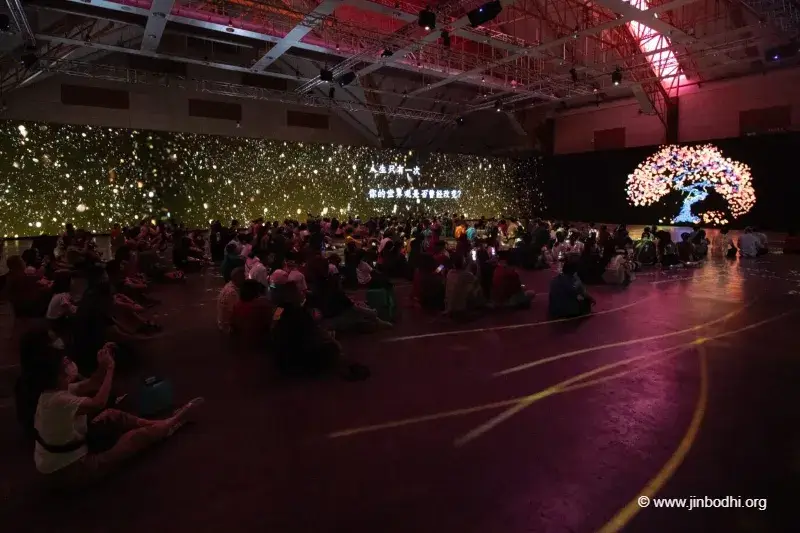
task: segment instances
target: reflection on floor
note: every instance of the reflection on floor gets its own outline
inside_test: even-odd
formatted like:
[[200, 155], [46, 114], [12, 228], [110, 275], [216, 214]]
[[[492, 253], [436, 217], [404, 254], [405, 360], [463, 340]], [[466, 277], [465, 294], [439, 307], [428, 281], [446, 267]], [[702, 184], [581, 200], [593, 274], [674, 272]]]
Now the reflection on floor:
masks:
[[[222, 281], [211, 271], [190, 278], [184, 287], [159, 287], [157, 313], [166, 333], [141, 349], [141, 368], [122, 385], [132, 388], [145, 375], [169, 377], [182, 398], [204, 394], [208, 401], [198, 422], [86, 495], [50, 496], [34, 474], [31, 452], [18, 440], [9, 398], [0, 399], [0, 454], [4, 463], [0, 484], [0, 519], [7, 530], [15, 533], [160, 530], [172, 526], [188, 531], [354, 532], [374, 533], [441, 532], [480, 533], [629, 531], [648, 533], [687, 531], [784, 531], [794, 518], [793, 499], [800, 476], [799, 339], [796, 333], [800, 264], [794, 257], [768, 256], [756, 261], [712, 262], [698, 269], [642, 273], [628, 289], [596, 287], [597, 309], [593, 318], [552, 323], [545, 320], [546, 295], [537, 298], [531, 310], [488, 316], [464, 325], [405, 309], [396, 329], [379, 335], [343, 339], [348, 355], [371, 366], [372, 378], [359, 384], [334, 380], [298, 383], [279, 380], [261, 357], [237, 352], [214, 330], [214, 297]], [[674, 498], [715, 497], [768, 498], [768, 512], [751, 509], [641, 509], [636, 502], [640, 495]], [[551, 272], [524, 273], [526, 285], [546, 293]], [[2, 350], [5, 377], [13, 374], [14, 356]], [[402, 284], [397, 289], [403, 304], [410, 288]], [[0, 323], [7, 332], [11, 327], [7, 316]]]

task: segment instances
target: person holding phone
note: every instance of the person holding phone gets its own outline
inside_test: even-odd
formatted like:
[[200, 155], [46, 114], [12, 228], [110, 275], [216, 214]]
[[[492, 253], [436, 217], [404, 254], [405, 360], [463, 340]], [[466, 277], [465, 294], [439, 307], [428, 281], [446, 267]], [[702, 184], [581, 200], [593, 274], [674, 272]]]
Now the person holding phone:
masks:
[[[75, 382], [69, 370], [68, 359], [55, 351], [43, 352], [33, 364], [34, 374], [40, 393], [34, 419], [34, 432], [35, 443], [34, 459], [37, 470], [58, 483], [81, 484], [103, 476], [118, 467], [126, 460], [154, 444], [170, 436], [187, 421], [190, 413], [203, 402], [203, 398], [196, 398], [186, 404], [165, 420], [146, 420], [115, 409], [106, 409], [111, 391], [115, 367], [114, 356], [115, 344], [107, 343], [97, 353], [98, 369], [90, 379]], [[98, 453], [90, 449], [87, 438], [101, 427], [105, 430], [110, 429], [121, 435], [110, 449]]]

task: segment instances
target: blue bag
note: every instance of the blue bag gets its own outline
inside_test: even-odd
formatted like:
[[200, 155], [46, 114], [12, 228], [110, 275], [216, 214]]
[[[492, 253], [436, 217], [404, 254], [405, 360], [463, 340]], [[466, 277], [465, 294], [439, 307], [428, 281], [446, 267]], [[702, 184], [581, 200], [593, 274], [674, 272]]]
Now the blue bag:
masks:
[[172, 411], [173, 407], [173, 391], [171, 383], [165, 380], [153, 376], [145, 379], [139, 394], [138, 410], [139, 416], [146, 418], [152, 417]]

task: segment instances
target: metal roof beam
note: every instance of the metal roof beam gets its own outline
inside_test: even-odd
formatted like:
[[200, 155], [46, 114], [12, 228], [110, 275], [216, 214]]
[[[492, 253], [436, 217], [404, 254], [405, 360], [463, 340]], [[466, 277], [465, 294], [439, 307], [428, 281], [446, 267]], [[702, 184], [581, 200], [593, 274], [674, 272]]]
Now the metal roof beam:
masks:
[[346, 0], [323, 0], [313, 11], [304, 16], [302, 20], [287, 35], [281, 39], [262, 57], [252, 66], [253, 70], [263, 70], [267, 68], [291, 48], [298, 45], [305, 36], [318, 26], [340, 6], [346, 3]]
[[634, 8], [629, 10], [627, 14], [620, 15], [619, 18], [582, 30], [571, 35], [559, 38], [543, 44], [525, 49], [520, 52], [511, 54], [504, 58], [490, 62], [485, 65], [469, 70], [413, 91], [412, 95], [420, 94], [426, 91], [458, 81], [464, 81], [478, 75], [487, 70], [516, 60], [528, 55], [538, 57], [542, 55], [544, 51], [557, 46], [561, 46], [577, 38], [594, 35], [625, 24], [633, 20], [646, 24], [656, 19], [654, 15], [696, 2], [698, 0], [673, 0], [673, 1], [642, 11]]
[[152, 2], [144, 32], [144, 37], [141, 44], [141, 50], [156, 51], [159, 45], [167, 23], [167, 18], [173, 7], [175, 0], [152, 0]]

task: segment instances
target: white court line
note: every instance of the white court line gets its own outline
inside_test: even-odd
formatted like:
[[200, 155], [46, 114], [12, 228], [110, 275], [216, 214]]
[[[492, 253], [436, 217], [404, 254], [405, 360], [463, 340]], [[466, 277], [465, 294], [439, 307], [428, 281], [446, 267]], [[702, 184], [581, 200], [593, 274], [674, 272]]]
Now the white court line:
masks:
[[623, 310], [631, 307], [652, 298], [648, 296], [634, 302], [619, 307], [591, 313], [592, 314], [582, 316], [558, 319], [527, 323], [497, 326], [464, 330], [459, 330], [430, 333], [426, 334], [396, 337], [385, 339], [381, 342], [397, 342], [453, 335], [517, 329], [539, 326], [587, 318], [593, 316], [601, 315]]

